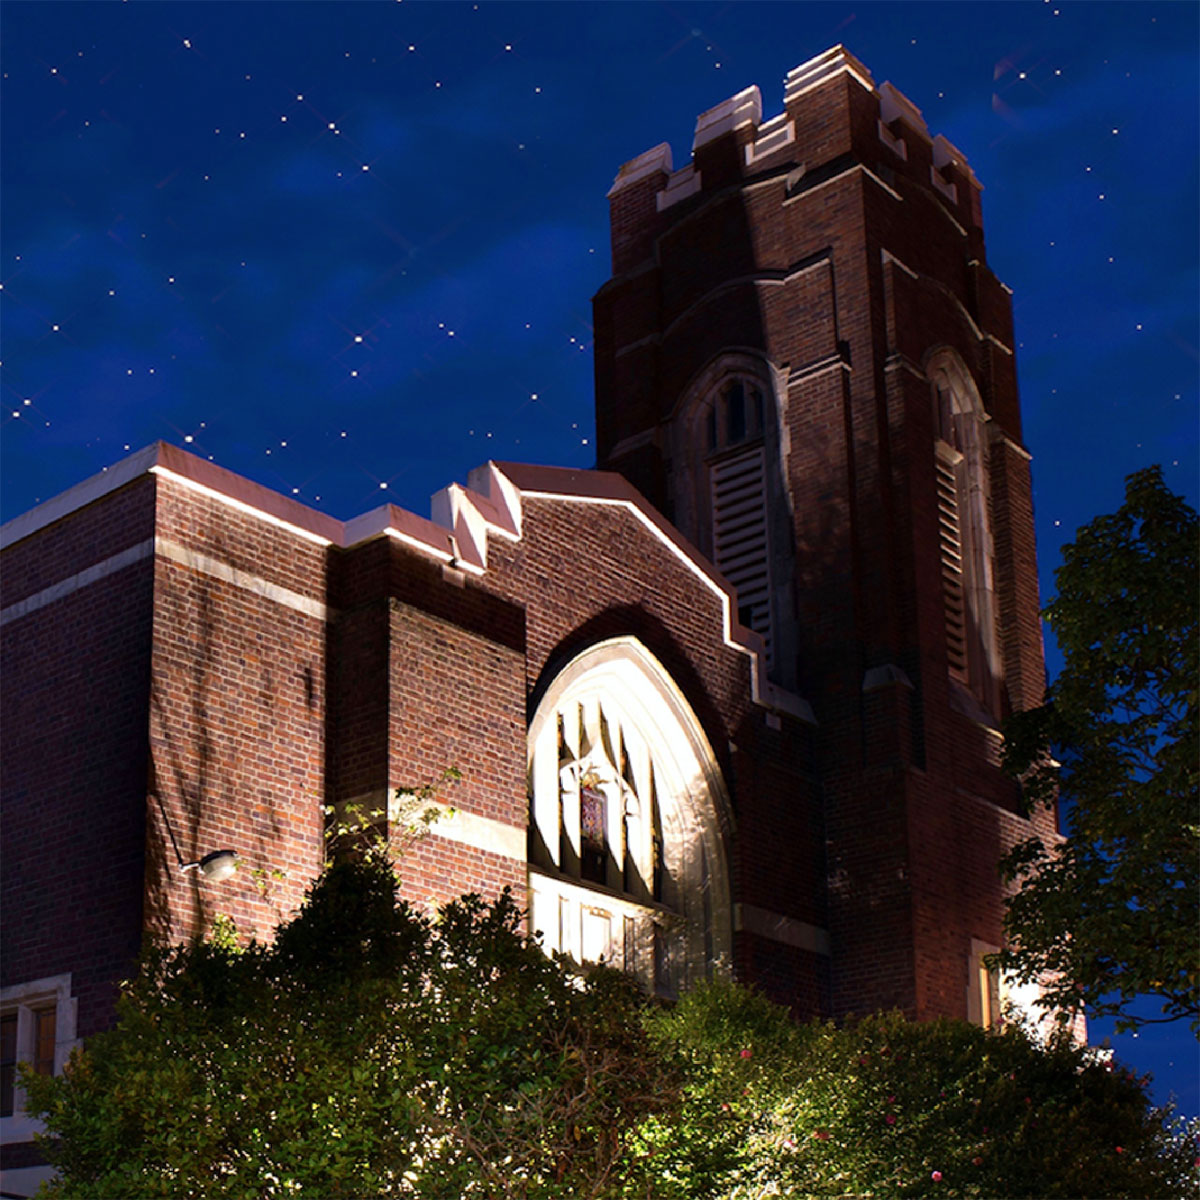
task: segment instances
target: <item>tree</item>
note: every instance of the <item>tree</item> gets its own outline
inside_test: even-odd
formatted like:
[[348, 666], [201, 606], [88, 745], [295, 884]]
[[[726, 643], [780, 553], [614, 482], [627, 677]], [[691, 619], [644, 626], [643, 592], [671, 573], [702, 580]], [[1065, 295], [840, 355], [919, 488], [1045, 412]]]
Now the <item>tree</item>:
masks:
[[60, 1174], [49, 1195], [145, 1197], [540, 1197], [612, 1195], [624, 1137], [633, 1125], [671, 1103], [677, 1091], [666, 1063], [646, 1052], [635, 985], [613, 971], [596, 970], [581, 978], [520, 933], [520, 915], [508, 892], [491, 905], [471, 896], [449, 904], [434, 921], [396, 899], [396, 876], [380, 854], [331, 864], [313, 886], [300, 913], [268, 944], [239, 949], [227, 926], [208, 942], [151, 952], [121, 1000], [116, 1028], [92, 1038], [59, 1079], [25, 1074], [31, 1110], [44, 1114], [51, 1136], [44, 1144]]
[[1148, 1020], [1129, 1013], [1130, 1000], [1151, 992], [1162, 1000], [1162, 1021], [1188, 1018], [1200, 1034], [1200, 963], [1197, 952], [1200, 887], [1200, 795], [1198, 789], [1200, 670], [1197, 513], [1166, 487], [1156, 466], [1128, 476], [1122, 508], [1079, 529], [1056, 574], [1057, 594], [1044, 613], [1063, 653], [1064, 665], [1040, 708], [1015, 715], [1005, 723], [1007, 769], [1021, 779], [1030, 805], [1064, 803], [1066, 839], [1049, 849], [1032, 838], [1007, 855], [1001, 870], [1019, 889], [1010, 902], [1005, 924], [1009, 946], [999, 957], [1000, 965], [1024, 981], [1040, 981], [1049, 1007], [1118, 1016], [1118, 1028], [1134, 1028]]

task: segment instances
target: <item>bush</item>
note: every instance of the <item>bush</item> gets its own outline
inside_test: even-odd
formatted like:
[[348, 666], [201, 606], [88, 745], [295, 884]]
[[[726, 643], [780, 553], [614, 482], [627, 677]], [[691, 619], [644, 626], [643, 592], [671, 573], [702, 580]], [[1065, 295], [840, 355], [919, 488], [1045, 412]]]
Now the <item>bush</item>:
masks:
[[628, 979], [602, 968], [580, 973], [564, 959], [551, 960], [520, 931], [520, 914], [508, 893], [492, 904], [466, 896], [430, 920], [396, 899], [396, 877], [379, 856], [329, 866], [272, 944], [241, 947], [227, 922], [210, 942], [151, 952], [121, 1000], [116, 1027], [74, 1053], [62, 1078], [23, 1074], [31, 1110], [46, 1117], [48, 1154], [61, 1173], [45, 1194], [62, 1197], [509, 1197], [643, 1197], [661, 1200], [781, 1196], [1182, 1196], [1197, 1182], [1187, 1135], [1149, 1107], [1139, 1082], [1063, 1040], [1044, 1048], [1019, 1028], [995, 1034], [959, 1022], [910, 1023], [895, 1015], [872, 1017], [850, 1026], [801, 1025], [756, 993], [724, 982], [707, 985], [667, 1009], [648, 1002]]
[[959, 1021], [910, 1022], [897, 1014], [873, 1016], [840, 1029], [832, 1025], [792, 1025], [781, 1010], [736, 986], [719, 984], [698, 991], [651, 1018], [653, 1041], [685, 1078], [682, 1108], [643, 1123], [636, 1152], [661, 1164], [661, 1185], [651, 1193], [657, 1197], [857, 1196], [1038, 1197], [1179, 1197], [1196, 1193], [1195, 1132], [1147, 1103], [1142, 1082], [1063, 1038], [1046, 1045], [1018, 1026], [996, 1033]]
[[380, 859], [331, 865], [313, 887], [301, 912], [269, 945], [238, 950], [229, 938], [153, 953], [120, 1002], [118, 1024], [74, 1054], [63, 1078], [25, 1076], [31, 1108], [45, 1115], [51, 1136], [44, 1144], [61, 1175], [48, 1194], [61, 1197], [496, 1196], [527, 1198], [610, 1194], [626, 1131], [674, 1100], [673, 1082], [665, 1063], [646, 1052], [639, 997], [632, 983], [606, 970], [581, 978], [519, 933], [520, 914], [508, 893], [492, 905], [467, 896], [430, 921], [395, 899], [395, 876]]

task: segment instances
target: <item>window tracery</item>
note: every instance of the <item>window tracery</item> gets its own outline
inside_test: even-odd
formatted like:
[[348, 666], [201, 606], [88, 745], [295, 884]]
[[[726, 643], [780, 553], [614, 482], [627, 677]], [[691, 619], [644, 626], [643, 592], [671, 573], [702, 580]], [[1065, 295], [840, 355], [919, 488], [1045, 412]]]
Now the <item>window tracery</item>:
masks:
[[728, 379], [707, 398], [705, 420], [707, 452], [711, 454], [734, 447], [746, 441], [762, 437], [764, 429], [764, 402], [762, 389], [754, 381], [738, 376]]
[[730, 917], [719, 808], [725, 806], [719, 771], [694, 716], [660, 664], [633, 638], [617, 638], [588, 649], [559, 674], [539, 706], [530, 728], [530, 928], [541, 933], [548, 952], [562, 951], [582, 962], [603, 960], [633, 974], [658, 995], [673, 995], [684, 982], [706, 976], [729, 957]]

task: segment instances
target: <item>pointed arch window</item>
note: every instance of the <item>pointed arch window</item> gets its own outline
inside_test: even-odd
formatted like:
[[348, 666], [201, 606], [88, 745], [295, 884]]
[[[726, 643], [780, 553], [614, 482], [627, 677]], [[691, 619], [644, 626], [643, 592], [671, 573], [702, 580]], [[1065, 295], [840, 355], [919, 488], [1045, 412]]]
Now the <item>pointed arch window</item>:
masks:
[[658, 995], [673, 995], [683, 983], [705, 977], [729, 956], [730, 923], [725, 858], [718, 810], [726, 806], [719, 771], [694, 716], [659, 663], [633, 638], [617, 638], [586, 650], [552, 682], [530, 726], [529, 912], [531, 929], [541, 933], [546, 950], [563, 952], [583, 962], [603, 960], [633, 973]]
[[737, 376], [725, 379], [708, 397], [706, 419], [711, 525], [711, 550], [713, 562], [737, 591], [739, 622], [763, 637], [769, 667], [773, 666], [775, 649], [765, 451], [763, 438], [765, 409], [763, 390], [755, 381]]
[[731, 448], [749, 440], [761, 438], [764, 428], [764, 400], [762, 388], [754, 381], [740, 377], [734, 377], [724, 381], [708, 398], [706, 415], [707, 449], [709, 453]]
[[795, 602], [795, 531], [792, 494], [785, 472], [790, 452], [789, 427], [782, 415], [787, 405], [788, 372], [756, 351], [730, 348], [712, 357], [683, 390], [671, 415], [667, 435], [670, 519], [713, 563], [736, 590], [738, 622], [763, 638], [766, 671], [772, 682], [791, 690], [797, 683], [799, 634]]

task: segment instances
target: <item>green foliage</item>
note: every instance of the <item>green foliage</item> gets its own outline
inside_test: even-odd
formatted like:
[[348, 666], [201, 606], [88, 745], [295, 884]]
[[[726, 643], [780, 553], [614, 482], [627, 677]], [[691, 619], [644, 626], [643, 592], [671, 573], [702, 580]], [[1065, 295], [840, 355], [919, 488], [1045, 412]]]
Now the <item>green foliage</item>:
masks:
[[401, 856], [414, 845], [427, 837], [435, 824], [445, 816], [453, 816], [455, 809], [441, 809], [436, 802], [438, 793], [444, 785], [461, 781], [461, 770], [449, 766], [437, 780], [415, 787], [398, 787], [393, 802], [386, 808], [369, 809], [357, 801], [324, 806], [326, 820], [325, 837], [331, 857], [354, 857], [364, 853], [387, 856], [391, 854]]
[[467, 896], [430, 920], [395, 899], [396, 876], [377, 854], [332, 864], [312, 888], [298, 917], [280, 929], [273, 945], [235, 949], [226, 929], [219, 940], [151, 953], [122, 999], [116, 1029], [91, 1039], [60, 1078], [27, 1076], [31, 1109], [44, 1114], [53, 1138], [45, 1144], [61, 1175], [48, 1194], [65, 1197], [313, 1196], [538, 1197], [611, 1195], [625, 1134], [639, 1121], [670, 1104], [674, 1092], [670, 1070], [645, 1050], [640, 998], [627, 980], [602, 970], [580, 978], [519, 933], [520, 915], [508, 893], [491, 905]]
[[766, 1001], [731, 985], [714, 985], [692, 994], [650, 1019], [652, 1042], [680, 1069], [684, 1082], [682, 1106], [645, 1122], [630, 1152], [658, 1164], [653, 1186], [643, 1194], [661, 1200], [781, 1196], [1176, 1197], [1195, 1192], [1194, 1135], [1147, 1105], [1141, 1083], [1062, 1038], [1045, 1047], [1017, 1026], [998, 1034], [961, 1022], [912, 1023], [895, 1014], [872, 1017], [842, 1030], [832, 1025], [796, 1026]]
[[45, 1146], [60, 1175], [42, 1194], [59, 1197], [367, 1197], [652, 1200], [748, 1200], [765, 1196], [1180, 1196], [1196, 1185], [1193, 1144], [1148, 1106], [1140, 1083], [1063, 1040], [1044, 1049], [1018, 1028], [998, 1035], [956, 1022], [914, 1025], [892, 1014], [847, 1027], [794, 1024], [785, 1011], [733, 984], [711, 983], [667, 1009], [650, 1004], [627, 978], [602, 968], [582, 974], [520, 934], [519, 914], [508, 893], [491, 905], [469, 895], [429, 919], [396, 899], [396, 876], [379, 854], [332, 863], [272, 944], [242, 947], [227, 921], [215, 940], [150, 953], [120, 1001], [118, 1025], [74, 1052], [63, 1077], [22, 1074], [31, 1110], [47, 1120]]
[[1164, 1019], [1188, 1018], [1200, 1034], [1200, 961], [1196, 941], [1200, 912], [1200, 666], [1197, 513], [1165, 487], [1157, 467], [1129, 476], [1123, 507], [1080, 528], [1056, 575], [1058, 593], [1044, 613], [1064, 655], [1064, 669], [1048, 690], [1045, 705], [1006, 721], [1006, 767], [1021, 779], [1031, 804], [1053, 805], [1061, 794], [1069, 815], [1069, 837], [1049, 851], [1035, 840], [1017, 847], [1002, 864], [1006, 877], [1020, 885], [1006, 918], [1010, 949], [999, 958], [1002, 966], [1022, 979], [1047, 984], [1046, 1003], [1064, 1010], [1084, 1008], [1093, 1015], [1118, 1015], [1118, 1029], [1145, 1023], [1125, 1010], [1135, 995], [1152, 992], [1161, 998]]

